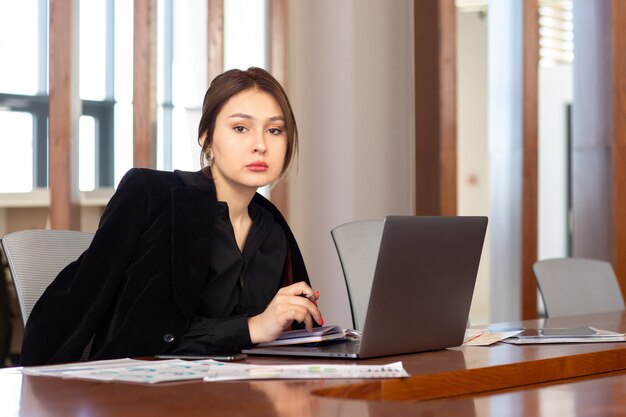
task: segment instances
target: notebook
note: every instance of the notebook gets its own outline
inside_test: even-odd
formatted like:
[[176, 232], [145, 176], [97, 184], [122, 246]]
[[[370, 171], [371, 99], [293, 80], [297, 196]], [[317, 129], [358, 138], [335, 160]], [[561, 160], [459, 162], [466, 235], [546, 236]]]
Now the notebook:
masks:
[[441, 349], [462, 345], [466, 327], [487, 225], [487, 217], [401, 216], [387, 216], [384, 221], [382, 234], [363, 332], [360, 340], [349, 340], [315, 346], [285, 346], [259, 347], [242, 350], [247, 354], [294, 356], [349, 358], [370, 358]]

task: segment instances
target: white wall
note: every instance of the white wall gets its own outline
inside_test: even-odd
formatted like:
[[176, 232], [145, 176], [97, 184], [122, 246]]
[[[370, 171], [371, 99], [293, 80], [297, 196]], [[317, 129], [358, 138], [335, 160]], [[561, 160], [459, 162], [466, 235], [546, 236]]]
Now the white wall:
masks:
[[[457, 113], [458, 117], [457, 132], [457, 151], [458, 167], [457, 174], [458, 194], [457, 205], [459, 215], [489, 215], [489, 177], [487, 111], [487, 19], [485, 15], [475, 11], [464, 12], [460, 10], [457, 14], [457, 63], [458, 67], [457, 80]], [[489, 243], [489, 227], [482, 255], [470, 313], [471, 325], [489, 323], [489, 302], [490, 296], [489, 269], [490, 256]]]
[[568, 214], [568, 177], [567, 120], [566, 105], [573, 101], [573, 69], [571, 65], [560, 65], [549, 67], [539, 66], [539, 113], [538, 192], [538, 259], [542, 259], [568, 256], [568, 239], [569, 235]]
[[6, 214], [6, 209], [4, 208], [0, 208], [0, 236], [4, 236], [4, 234], [6, 234], [7, 225]]
[[489, 3], [488, 22], [488, 112], [490, 189], [490, 274], [490, 322], [518, 320], [521, 315], [521, 217], [522, 139], [522, 3], [516, 0], [498, 0]]
[[316, 1], [289, 1], [288, 55], [289, 61], [287, 88], [298, 122], [300, 137], [299, 171], [293, 173], [289, 183], [289, 220], [302, 250], [313, 285], [321, 291], [320, 306], [326, 321], [350, 327], [351, 323], [348, 301], [340, 266], [330, 234], [331, 228], [346, 222], [365, 219], [379, 219], [389, 214], [410, 214], [414, 212], [413, 39], [413, 2], [409, 0], [386, 2], [372, 0]]

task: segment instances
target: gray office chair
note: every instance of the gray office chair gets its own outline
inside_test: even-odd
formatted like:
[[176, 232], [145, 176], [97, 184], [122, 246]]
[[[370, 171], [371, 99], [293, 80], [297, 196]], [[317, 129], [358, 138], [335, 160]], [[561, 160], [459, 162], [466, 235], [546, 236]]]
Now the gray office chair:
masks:
[[615, 273], [609, 262], [580, 258], [558, 258], [539, 261], [534, 264], [533, 270], [545, 307], [547, 317], [555, 317], [597, 313], [624, 310], [625, 305]]
[[355, 221], [338, 226], [330, 232], [336, 247], [341, 264], [348, 292], [354, 330], [363, 331], [367, 310], [383, 229], [383, 220], [379, 221]]
[[25, 326], [31, 311], [34, 305], [47, 287], [64, 267], [79, 257], [91, 243], [94, 233], [60, 230], [40, 230], [27, 230], [10, 233], [1, 239], [2, 248], [6, 256], [16, 292], [23, 325]]
[[[87, 249], [93, 238], [93, 233], [73, 231], [36, 229], [13, 232], [3, 237], [0, 241], [4, 253], [7, 260], [14, 284], [23, 325], [25, 326], [32, 309], [45, 290], [63, 268], [76, 259]], [[87, 360], [91, 349], [91, 340], [81, 356], [81, 360]]]
[[9, 359], [10, 343], [12, 335], [12, 316], [10, 307], [8, 285], [8, 265], [0, 250], [0, 368], [7, 366], [7, 359]]

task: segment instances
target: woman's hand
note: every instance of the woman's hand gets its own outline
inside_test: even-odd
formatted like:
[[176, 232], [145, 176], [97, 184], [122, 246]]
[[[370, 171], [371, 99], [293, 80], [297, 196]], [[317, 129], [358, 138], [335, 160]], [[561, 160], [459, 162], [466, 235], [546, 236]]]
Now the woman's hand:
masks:
[[313, 291], [305, 282], [299, 282], [280, 289], [262, 314], [248, 318], [248, 324], [252, 343], [257, 343], [274, 341], [293, 321], [304, 323], [307, 330], [311, 331], [313, 327], [313, 319], [322, 326], [324, 322], [320, 312], [315, 304], [320, 292]]

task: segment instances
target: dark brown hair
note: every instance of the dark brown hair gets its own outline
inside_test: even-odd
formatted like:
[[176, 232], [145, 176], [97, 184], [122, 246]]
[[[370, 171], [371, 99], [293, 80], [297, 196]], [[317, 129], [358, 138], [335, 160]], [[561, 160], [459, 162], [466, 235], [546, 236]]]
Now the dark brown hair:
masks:
[[[284, 90], [275, 78], [264, 69], [252, 67], [244, 71], [237, 69], [227, 71], [216, 77], [211, 83], [205, 95], [202, 110], [202, 114], [198, 130], [198, 141], [202, 148], [201, 153], [201, 166], [205, 169], [207, 152], [212, 144], [217, 116], [229, 99], [240, 92], [251, 89], [257, 89], [271, 95], [281, 108], [285, 121], [285, 128], [288, 140], [284, 163], [281, 176], [287, 171], [292, 159], [297, 153], [297, 126], [289, 100]], [[203, 169], [209, 176], [211, 170]], [[202, 142], [203, 137], [207, 138]]]

